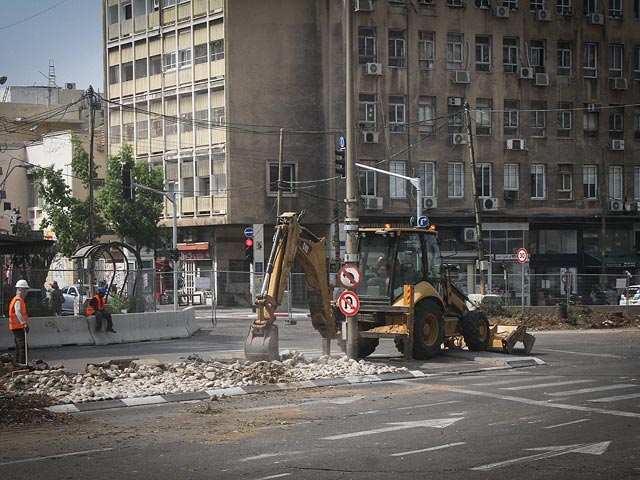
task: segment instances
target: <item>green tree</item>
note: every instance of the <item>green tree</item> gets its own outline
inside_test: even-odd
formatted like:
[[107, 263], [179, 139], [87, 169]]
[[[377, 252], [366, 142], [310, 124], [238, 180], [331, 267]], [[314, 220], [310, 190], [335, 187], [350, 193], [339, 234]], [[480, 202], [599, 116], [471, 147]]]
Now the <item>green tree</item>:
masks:
[[134, 162], [132, 146], [125, 143], [117, 155], [109, 157], [107, 164], [107, 171], [105, 181], [105, 185], [98, 194], [98, 201], [112, 231], [119, 236], [122, 240], [131, 244], [137, 249], [144, 247], [155, 248], [160, 241], [160, 229], [158, 225], [163, 209], [163, 196], [159, 194], [138, 188], [135, 189], [135, 197], [132, 201], [123, 197], [122, 170], [122, 164], [130, 163], [135, 183], [157, 190], [162, 191], [164, 175], [161, 168], [154, 168], [146, 161]]
[[[51, 227], [56, 234], [57, 242], [57, 249], [64, 257], [71, 257], [76, 250], [83, 245], [95, 242], [97, 238], [105, 232], [105, 224], [97, 205], [94, 205], [94, 238], [88, 238], [87, 225], [87, 219], [89, 215], [89, 199], [81, 200], [74, 197], [70, 185], [71, 181], [66, 182], [61, 169], [56, 170], [52, 165], [48, 167], [37, 167], [36, 172], [38, 178], [36, 185], [39, 196], [43, 201], [43, 209], [46, 215], [42, 223], [43, 228]], [[72, 174], [87, 190], [89, 185], [89, 156], [78, 137], [72, 135]], [[94, 164], [93, 171], [94, 179], [97, 175], [97, 168]]]

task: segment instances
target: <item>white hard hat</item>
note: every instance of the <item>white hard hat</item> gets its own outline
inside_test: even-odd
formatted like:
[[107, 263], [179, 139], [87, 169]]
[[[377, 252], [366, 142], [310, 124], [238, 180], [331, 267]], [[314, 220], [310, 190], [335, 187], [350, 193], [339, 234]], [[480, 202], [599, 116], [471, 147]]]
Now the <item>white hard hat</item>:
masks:
[[20, 280], [18, 280], [15, 286], [17, 288], [29, 288], [28, 282], [26, 280], [22, 279]]

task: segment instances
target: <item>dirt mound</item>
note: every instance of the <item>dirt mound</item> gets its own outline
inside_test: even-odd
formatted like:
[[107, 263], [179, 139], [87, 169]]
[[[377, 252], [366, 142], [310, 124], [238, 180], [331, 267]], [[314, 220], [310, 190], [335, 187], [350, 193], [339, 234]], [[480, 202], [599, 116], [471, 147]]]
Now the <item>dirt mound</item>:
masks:
[[595, 311], [586, 306], [573, 306], [569, 308], [566, 319], [558, 312], [548, 314], [532, 313], [528, 312], [513, 314], [498, 313], [490, 316], [490, 322], [502, 325], [515, 325], [524, 324], [529, 331], [584, 329], [634, 328], [640, 328], [640, 316], [636, 314], [626, 314], [619, 312]]

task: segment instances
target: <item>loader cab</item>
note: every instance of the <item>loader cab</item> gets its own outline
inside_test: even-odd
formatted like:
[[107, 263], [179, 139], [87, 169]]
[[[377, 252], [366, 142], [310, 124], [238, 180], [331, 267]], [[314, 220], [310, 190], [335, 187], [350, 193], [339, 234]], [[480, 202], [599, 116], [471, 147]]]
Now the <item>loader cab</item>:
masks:
[[374, 229], [366, 228], [359, 231], [358, 251], [360, 256], [359, 266], [362, 272], [363, 281], [357, 290], [359, 297], [368, 297], [373, 301], [391, 304], [395, 298], [402, 295], [404, 284], [410, 284], [414, 285], [422, 281], [431, 282], [437, 290], [441, 291], [442, 279], [442, 262], [435, 232], [423, 229], [413, 228], [402, 229], [386, 227], [382, 229]]

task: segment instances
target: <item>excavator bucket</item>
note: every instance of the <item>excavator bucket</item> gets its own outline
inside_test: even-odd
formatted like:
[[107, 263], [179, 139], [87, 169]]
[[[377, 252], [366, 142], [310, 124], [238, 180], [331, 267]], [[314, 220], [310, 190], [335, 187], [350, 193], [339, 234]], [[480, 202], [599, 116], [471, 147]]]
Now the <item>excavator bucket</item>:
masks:
[[514, 326], [492, 325], [491, 328], [491, 338], [488, 349], [502, 351], [511, 354], [517, 342], [523, 342], [525, 353], [530, 355], [535, 341], [535, 336], [532, 335], [526, 332], [526, 328], [524, 325]]
[[252, 325], [250, 328], [245, 344], [245, 358], [250, 361], [266, 361], [279, 360], [279, 337], [277, 325], [272, 324], [261, 328], [256, 328]]

